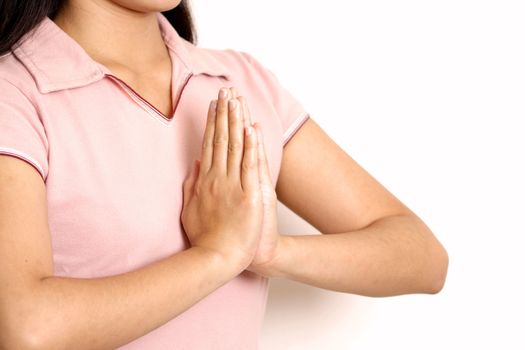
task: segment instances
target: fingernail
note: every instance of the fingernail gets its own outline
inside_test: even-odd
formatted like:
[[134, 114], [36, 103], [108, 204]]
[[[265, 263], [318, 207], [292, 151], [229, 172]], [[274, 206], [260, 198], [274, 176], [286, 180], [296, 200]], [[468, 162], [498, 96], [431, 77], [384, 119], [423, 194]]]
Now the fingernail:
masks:
[[219, 97], [223, 99], [227, 97], [228, 95], [228, 89], [224, 88], [221, 88], [220, 90]]
[[211, 110], [216, 109], [217, 101], [218, 100], [215, 100], [211, 101], [210, 108], [213, 109]]

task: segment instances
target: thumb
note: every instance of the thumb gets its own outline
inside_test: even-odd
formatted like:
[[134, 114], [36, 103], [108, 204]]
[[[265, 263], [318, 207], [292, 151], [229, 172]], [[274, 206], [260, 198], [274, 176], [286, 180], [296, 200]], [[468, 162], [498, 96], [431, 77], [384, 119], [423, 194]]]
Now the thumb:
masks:
[[198, 160], [194, 160], [191, 172], [190, 173], [183, 183], [183, 204], [185, 207], [188, 203], [193, 194], [195, 182], [198, 177], [198, 172], [200, 165], [200, 161]]

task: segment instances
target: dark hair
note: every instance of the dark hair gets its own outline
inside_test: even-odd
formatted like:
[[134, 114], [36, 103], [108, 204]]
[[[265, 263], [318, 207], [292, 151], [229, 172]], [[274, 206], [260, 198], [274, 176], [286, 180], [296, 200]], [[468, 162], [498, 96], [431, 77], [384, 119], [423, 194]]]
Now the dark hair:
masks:
[[[0, 55], [7, 53], [18, 41], [25, 34], [37, 25], [47, 16], [52, 19], [56, 16], [65, 0], [0, 0]], [[162, 12], [180, 36], [194, 44], [198, 41], [189, 5], [187, 0], [182, 0], [180, 4], [174, 8], [170, 10]]]

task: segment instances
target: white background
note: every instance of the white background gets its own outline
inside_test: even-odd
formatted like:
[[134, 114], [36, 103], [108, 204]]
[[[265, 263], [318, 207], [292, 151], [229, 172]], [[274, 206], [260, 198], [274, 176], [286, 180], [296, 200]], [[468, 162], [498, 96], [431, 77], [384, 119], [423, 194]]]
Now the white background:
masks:
[[[408, 295], [385, 298], [371, 298], [325, 290], [286, 280], [272, 280], [261, 344], [261, 350], [280, 349], [525, 349], [524, 255], [525, 141], [525, 14], [523, 1], [444, 0], [440, 1], [291, 1], [199, 0], [192, 3], [199, 36], [198, 46], [242, 50], [250, 53], [274, 72], [281, 82], [305, 107], [313, 118], [342, 148], [426, 222], [447, 249], [450, 259], [448, 278], [444, 289], [437, 295]], [[281, 232], [288, 234], [316, 233], [314, 228], [280, 204], [279, 211]]]

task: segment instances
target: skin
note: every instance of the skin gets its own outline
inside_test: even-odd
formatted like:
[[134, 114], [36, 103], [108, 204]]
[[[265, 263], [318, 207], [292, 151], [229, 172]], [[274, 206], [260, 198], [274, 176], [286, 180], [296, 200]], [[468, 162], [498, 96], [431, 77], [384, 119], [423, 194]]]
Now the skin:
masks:
[[[191, 248], [140, 269], [107, 278], [79, 279], [53, 276], [52, 250], [48, 226], [45, 185], [36, 170], [29, 164], [14, 157], [0, 156], [0, 295], [0, 348], [105, 349], [121, 346], [164, 324], [246, 269], [270, 277], [288, 278], [326, 289], [371, 296], [384, 296], [411, 293], [437, 293], [444, 285], [448, 264], [446, 251], [423, 221], [354, 161], [310, 118], [285, 146], [276, 189], [271, 186], [260, 128], [255, 124], [255, 138], [242, 140], [243, 155], [250, 152], [251, 166], [243, 166], [239, 152], [228, 152], [230, 142], [239, 144], [241, 131], [251, 124], [248, 105], [235, 87], [230, 87], [231, 98], [240, 102], [239, 114], [226, 112], [226, 100], [220, 98], [215, 118], [209, 116], [203, 146], [201, 161], [184, 182], [184, 225], [188, 227]], [[160, 35], [153, 11], [162, 11], [177, 5], [178, 1], [133, 1], [73, 0], [57, 18], [57, 23], [86, 49], [92, 57], [105, 64], [161, 111], [169, 111], [169, 57]], [[276, 208], [277, 199], [324, 234], [292, 236], [278, 232]], [[226, 196], [233, 199], [229, 211], [214, 211], [212, 206], [204, 207], [207, 198], [213, 198], [218, 208]], [[194, 218], [200, 210], [209, 210], [211, 222], [200, 222]], [[251, 181], [243, 176], [243, 172], [251, 173]], [[245, 215], [232, 216], [240, 209]], [[156, 97], [153, 91], [166, 91]]]
[[[168, 50], [162, 39], [155, 13], [173, 8], [180, 4], [180, 0], [157, 0], [153, 1], [121, 0], [117, 1], [101, 0], [68, 0], [54, 19], [55, 23], [70, 36], [77, 41], [92, 58], [106, 66], [114, 74], [123, 80], [167, 117], [171, 117], [171, 112], [173, 108], [171, 98], [171, 63]], [[140, 55], [135, 54], [140, 51]]]
[[[230, 261], [233, 253], [234, 260], [239, 259], [243, 271], [252, 261], [257, 249], [260, 237], [263, 212], [262, 196], [260, 189], [257, 156], [257, 135], [252, 127], [244, 128], [240, 102], [235, 99], [229, 99], [229, 89], [221, 89], [219, 101], [211, 102], [205, 131], [201, 160], [184, 183], [184, 200], [181, 220], [192, 246], [214, 250]], [[217, 106], [217, 117], [213, 112], [215, 102]]]

